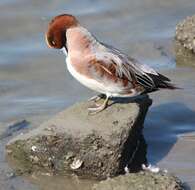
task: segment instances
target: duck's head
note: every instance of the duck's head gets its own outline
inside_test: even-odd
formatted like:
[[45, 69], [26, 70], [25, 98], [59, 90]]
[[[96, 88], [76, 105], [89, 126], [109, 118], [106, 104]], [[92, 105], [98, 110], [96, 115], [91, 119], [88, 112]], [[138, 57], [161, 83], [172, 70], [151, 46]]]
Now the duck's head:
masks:
[[49, 24], [48, 29], [45, 35], [47, 45], [49, 46], [47, 47], [53, 48], [60, 49], [64, 47], [67, 49], [66, 46], [66, 41], [67, 41], [66, 37], [66, 33], [67, 29], [74, 27], [75, 27], [78, 25], [78, 21], [77, 20], [74, 16], [67, 14], [61, 14], [63, 15], [59, 15], [53, 18]]

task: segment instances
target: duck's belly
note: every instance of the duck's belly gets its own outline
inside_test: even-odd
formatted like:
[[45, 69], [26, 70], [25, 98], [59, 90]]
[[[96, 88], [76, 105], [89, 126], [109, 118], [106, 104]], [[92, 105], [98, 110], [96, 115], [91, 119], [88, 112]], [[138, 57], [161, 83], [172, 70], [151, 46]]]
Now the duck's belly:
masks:
[[77, 72], [75, 68], [74, 68], [70, 62], [70, 61], [67, 57], [66, 61], [68, 70], [72, 75], [75, 79], [77, 79], [80, 83], [89, 88], [95, 91], [102, 93], [106, 93], [107, 89], [106, 89], [105, 85], [93, 79], [89, 78], [86, 76]]
[[98, 92], [101, 93], [113, 96], [114, 97], [127, 97], [134, 96], [138, 95], [136, 91], [132, 89], [129, 89], [129, 92], [125, 93], [124, 92], [125, 89], [119, 84], [109, 81], [103, 78], [102, 81], [103, 82], [100, 82], [94, 79], [88, 77], [82, 74], [77, 71], [76, 70], [72, 65], [69, 59], [67, 57], [66, 61], [68, 70], [72, 75], [72, 76], [76, 79], [82, 84], [90, 89]]

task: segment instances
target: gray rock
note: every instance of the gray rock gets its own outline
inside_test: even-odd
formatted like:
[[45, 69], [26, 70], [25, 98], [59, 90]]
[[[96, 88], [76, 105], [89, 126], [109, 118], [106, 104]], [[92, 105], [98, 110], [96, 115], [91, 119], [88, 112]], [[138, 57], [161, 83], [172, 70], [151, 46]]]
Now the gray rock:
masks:
[[181, 190], [183, 189], [181, 181], [177, 178], [171, 175], [170, 175], [163, 173], [162, 173], [140, 172], [138, 173], [132, 173], [124, 175], [119, 176], [114, 178], [110, 178], [104, 181], [102, 181], [97, 184], [93, 185], [93, 190]]
[[72, 173], [90, 178], [94, 177], [100, 179], [104, 179], [110, 176], [115, 176], [124, 172], [124, 167], [128, 166], [130, 171], [138, 171], [143, 163], [147, 163], [146, 156], [146, 144], [142, 135], [142, 129], [146, 113], [152, 101], [145, 95], [133, 103], [126, 100], [117, 100], [104, 111], [92, 116], [88, 115], [87, 107], [88, 107], [90, 103], [86, 102], [76, 104], [58, 114], [54, 117], [37, 128], [24, 135], [20, 135], [10, 141], [6, 146], [8, 158], [14, 168], [18, 170], [22, 173], [39, 171], [52, 172], [56, 174], [72, 174]]
[[[191, 52], [195, 52], [195, 14], [194, 16], [188, 17], [184, 20], [179, 23], [178, 24], [176, 27], [176, 31], [175, 38], [177, 42], [179, 42], [180, 45], [186, 49], [190, 50]], [[178, 51], [182, 49], [178, 46], [175, 47], [179, 49], [176, 49], [176, 51]]]
[[177, 66], [179, 66], [186, 67], [184, 66], [190, 67], [188, 66], [192, 67], [195, 67], [195, 54], [191, 51], [190, 51], [183, 47], [181, 43], [177, 41], [175, 41], [175, 54], [176, 62]]

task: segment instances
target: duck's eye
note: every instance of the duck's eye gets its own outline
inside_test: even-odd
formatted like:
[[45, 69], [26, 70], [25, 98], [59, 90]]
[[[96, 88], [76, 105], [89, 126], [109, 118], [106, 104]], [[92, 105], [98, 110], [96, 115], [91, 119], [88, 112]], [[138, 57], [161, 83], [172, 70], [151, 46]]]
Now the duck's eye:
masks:
[[56, 44], [54, 40], [52, 40], [51, 43], [54, 47]]
[[52, 36], [48, 36], [48, 41], [50, 45], [55, 46], [56, 44], [55, 40], [54, 42], [54, 37]]

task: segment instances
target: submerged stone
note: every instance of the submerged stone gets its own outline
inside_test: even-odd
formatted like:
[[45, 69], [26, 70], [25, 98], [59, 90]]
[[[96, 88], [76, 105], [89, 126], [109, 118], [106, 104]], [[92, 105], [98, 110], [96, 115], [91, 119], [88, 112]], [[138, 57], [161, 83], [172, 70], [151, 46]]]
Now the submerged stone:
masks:
[[175, 44], [175, 57], [177, 66], [179, 66], [186, 67], [184, 66], [190, 67], [188, 66], [192, 67], [195, 67], [195, 55], [192, 51], [186, 50], [187, 49], [183, 47], [181, 43], [180, 45], [180, 43], [176, 41]]
[[180, 180], [174, 176], [168, 174], [162, 173], [142, 172], [138, 172], [140, 173], [132, 173], [124, 175], [123, 175], [113, 178], [108, 179], [104, 181], [98, 183], [93, 186], [93, 190], [181, 190], [183, 189], [182, 184]]
[[25, 129], [29, 128], [30, 124], [31, 123], [25, 120], [20, 120], [18, 121], [17, 121], [13, 123], [9, 124], [5, 131], [0, 134], [0, 140], [2, 140], [13, 135], [13, 134]]
[[129, 171], [136, 171], [140, 170], [142, 165], [147, 163], [146, 154], [146, 144], [142, 134], [143, 125], [146, 113], [152, 101], [146, 96], [144, 96], [134, 101], [125, 99], [112, 102], [108, 108], [101, 112], [92, 116], [88, 114], [87, 108], [90, 103], [86, 102], [76, 104], [58, 114], [35, 129], [23, 135], [20, 135], [10, 141], [7, 145], [7, 150], [8, 158], [16, 169], [19, 169], [21, 173], [41, 171], [50, 172], [57, 174], [76, 174], [80, 176], [84, 176], [90, 178], [104, 179], [110, 176], [112, 177], [124, 172], [124, 168], [129, 168]]

